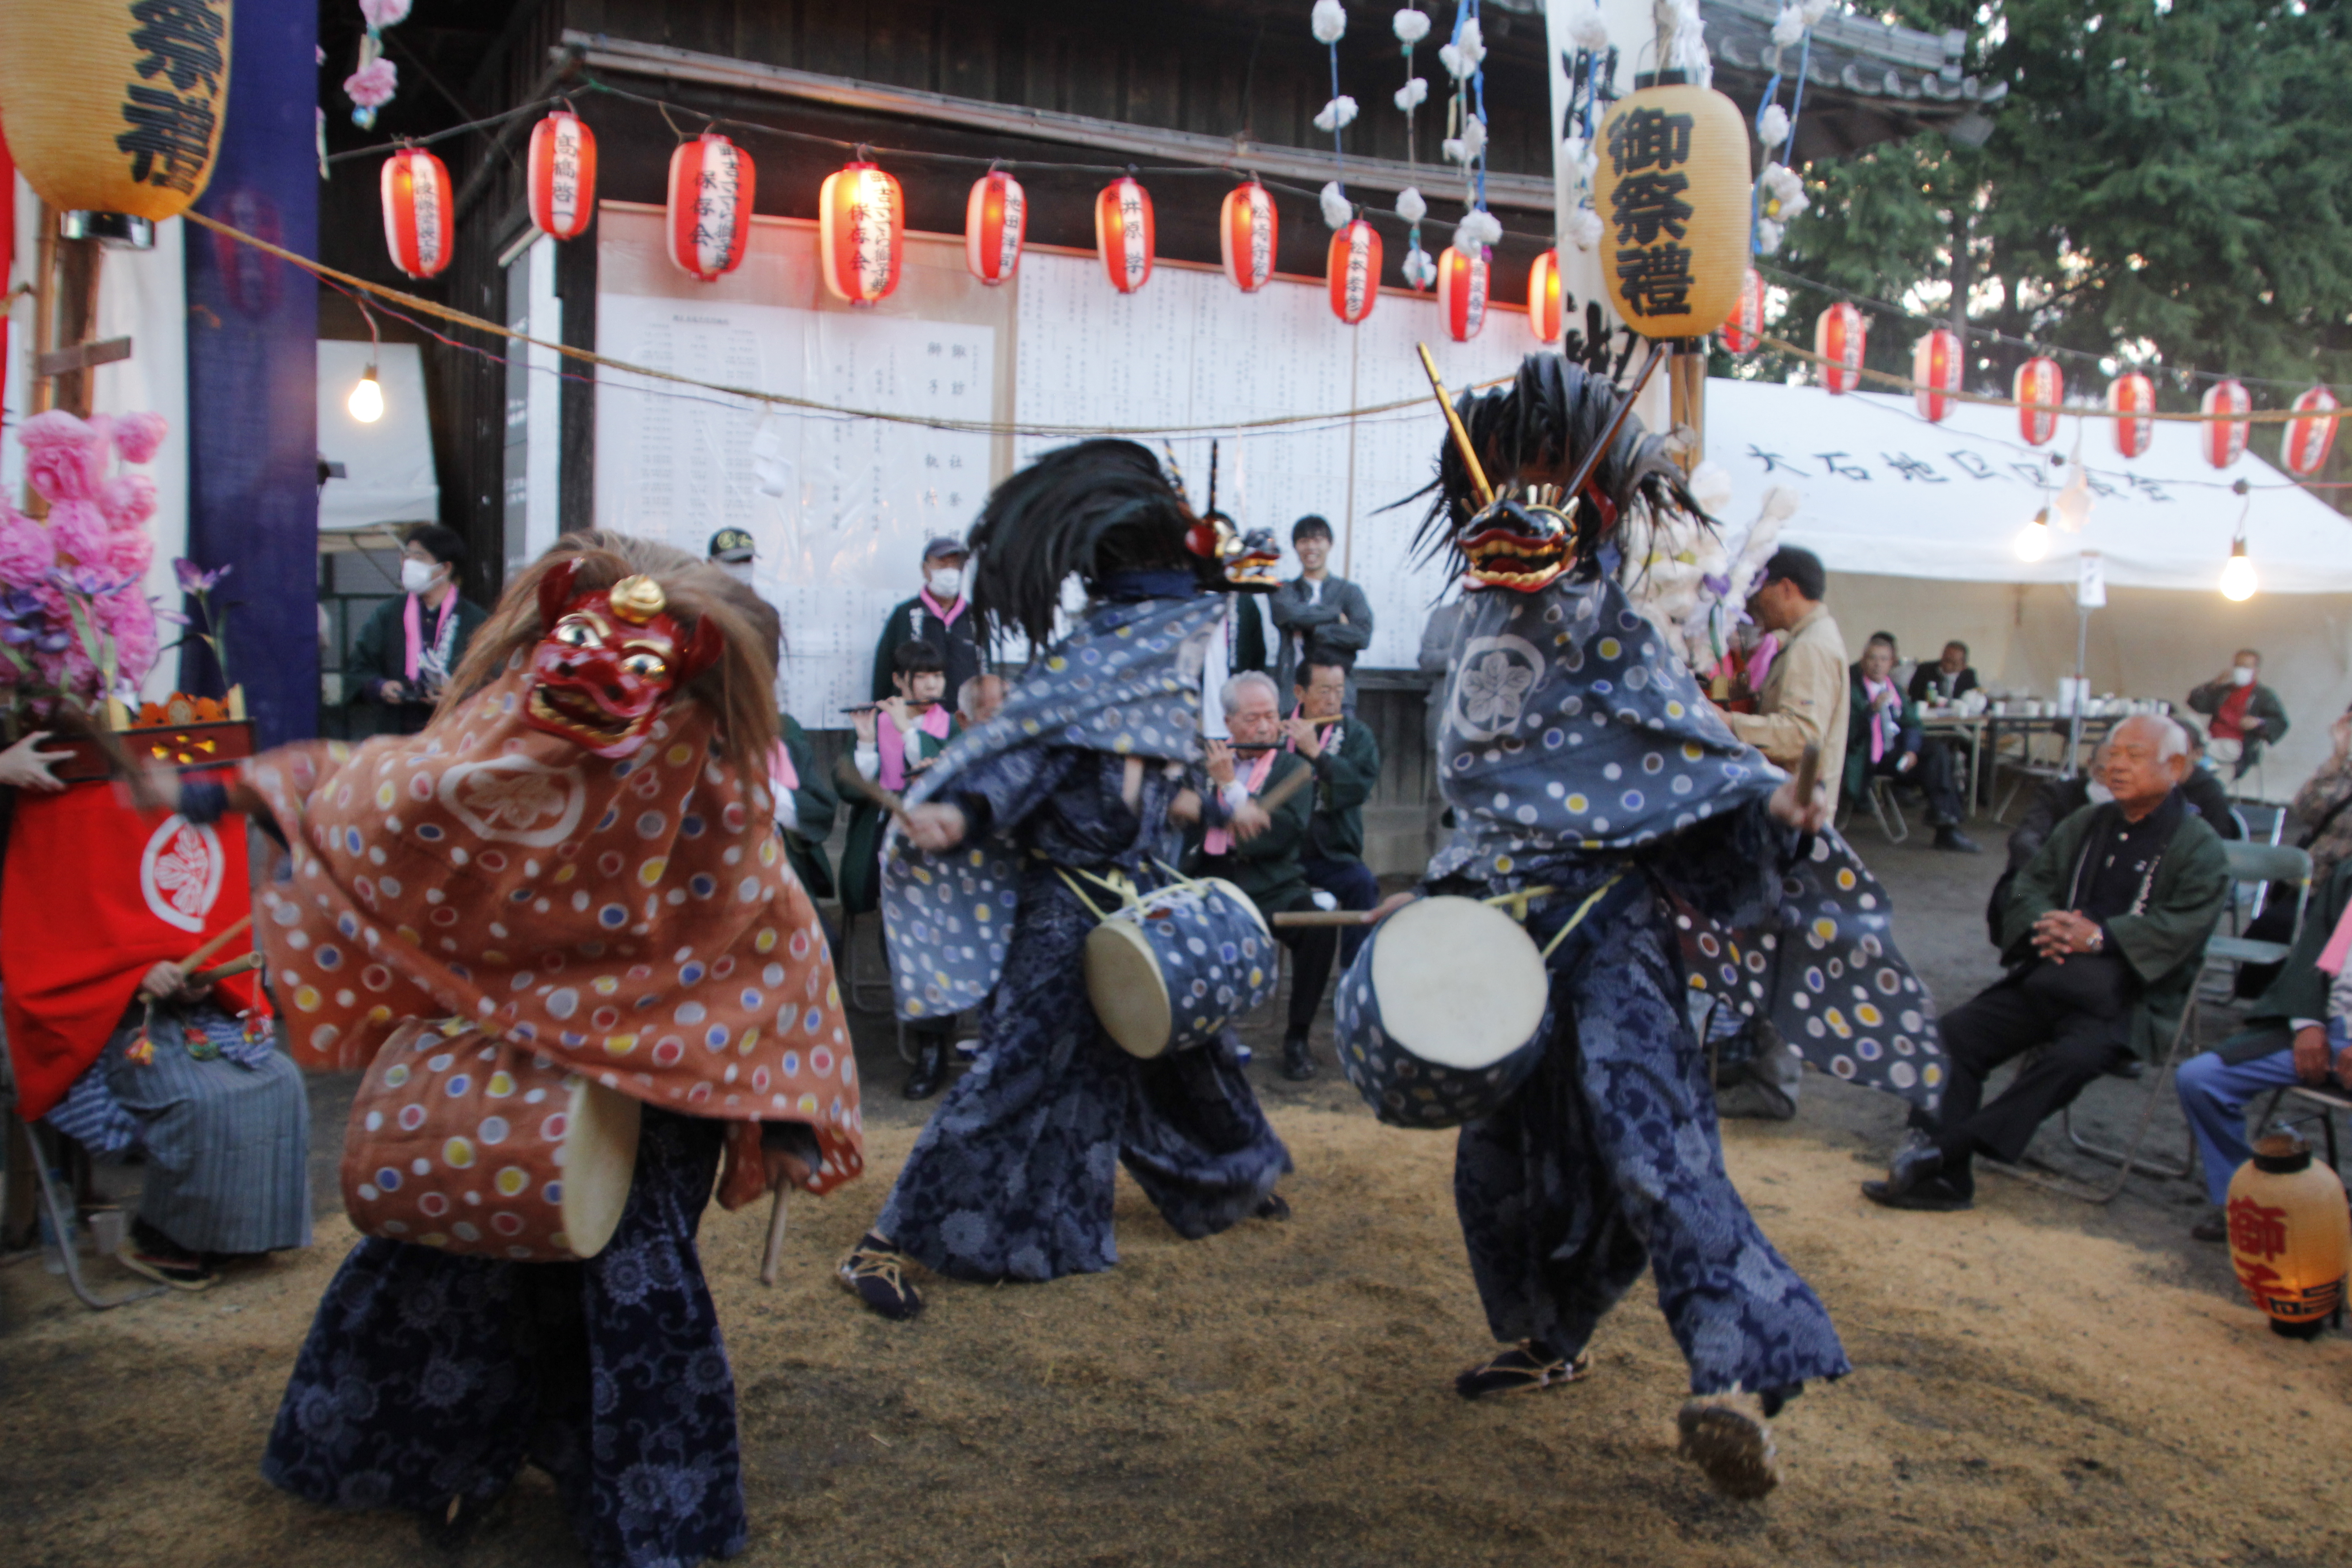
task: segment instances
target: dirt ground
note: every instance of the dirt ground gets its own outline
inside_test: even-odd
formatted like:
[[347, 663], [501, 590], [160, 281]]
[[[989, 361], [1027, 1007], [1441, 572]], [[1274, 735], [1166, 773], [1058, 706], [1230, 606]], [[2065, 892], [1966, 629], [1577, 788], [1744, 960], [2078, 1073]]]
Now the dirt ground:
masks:
[[[1727, 1128], [1729, 1167], [1765, 1228], [1829, 1302], [1857, 1372], [1809, 1392], [1777, 1423], [1789, 1480], [1761, 1505], [1717, 1500], [1671, 1452], [1685, 1371], [1644, 1288], [1601, 1331], [1595, 1377], [1566, 1390], [1471, 1405], [1448, 1383], [1489, 1344], [1450, 1208], [1451, 1139], [1381, 1128], [1334, 1078], [1292, 1087], [1264, 1069], [1273, 1042], [1259, 1030], [1261, 1090], [1300, 1168], [1284, 1185], [1297, 1216], [1185, 1244], [1122, 1179], [1118, 1269], [1040, 1287], [934, 1286], [924, 1319], [894, 1326], [860, 1312], [826, 1273], [872, 1215], [927, 1109], [898, 1101], [886, 1026], [861, 1025], [874, 1121], [868, 1180], [824, 1202], [797, 1201], [779, 1287], [756, 1281], [764, 1212], [708, 1215], [703, 1247], [740, 1383], [753, 1563], [1125, 1564], [1948, 1563], [2332, 1565], [2352, 1563], [2344, 1457], [2352, 1453], [2352, 1339], [2278, 1340], [2237, 1294], [2221, 1251], [2188, 1240], [2198, 1188], [2137, 1178], [2116, 1205], [2098, 1210], [1989, 1174], [1973, 1214], [1894, 1216], [1858, 1197], [1900, 1125], [1894, 1102], [1812, 1077], [1797, 1121]], [[320, 1234], [313, 1249], [246, 1270], [210, 1291], [88, 1314], [35, 1262], [0, 1268], [0, 1555], [10, 1564], [410, 1564], [443, 1561], [396, 1515], [335, 1516], [276, 1494], [257, 1474], [259, 1447], [310, 1312], [351, 1237], [331, 1188], [345, 1084], [320, 1083]], [[1898, 900], [1898, 933], [1948, 1005], [1993, 973], [1977, 914], [1998, 863], [1884, 847], [1864, 828], [1860, 844]], [[544, 1479], [527, 1474], [511, 1514], [466, 1555], [483, 1568], [580, 1561]], [[2137, 1086], [2106, 1081], [2084, 1099], [2094, 1129], [2137, 1110]], [[2036, 1150], [2063, 1163], [2053, 1129]], [[2168, 1104], [2158, 1137], [2181, 1136]]]

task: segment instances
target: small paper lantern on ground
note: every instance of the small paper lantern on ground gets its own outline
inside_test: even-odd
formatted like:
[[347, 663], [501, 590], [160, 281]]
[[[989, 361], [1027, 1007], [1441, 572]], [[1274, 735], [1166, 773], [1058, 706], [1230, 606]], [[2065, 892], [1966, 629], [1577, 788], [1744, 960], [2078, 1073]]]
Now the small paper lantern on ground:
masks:
[[1125, 295], [1134, 293], [1146, 284], [1151, 272], [1155, 251], [1153, 207], [1147, 191], [1132, 177], [1121, 176], [1098, 193], [1095, 211], [1098, 255], [1114, 289]]
[[1557, 248], [1541, 252], [1531, 265], [1528, 289], [1528, 317], [1530, 330], [1538, 342], [1556, 344], [1563, 335], [1565, 294], [1559, 274]]
[[2032, 446], [2045, 445], [2054, 437], [2059, 426], [2059, 411], [2063, 394], [2063, 377], [2055, 361], [2046, 356], [2034, 356], [2020, 366], [2013, 376], [2012, 395], [2018, 405], [2020, 428], [2024, 439]]
[[756, 171], [752, 160], [721, 133], [708, 132], [693, 141], [681, 143], [673, 153], [669, 172], [667, 222], [668, 250], [673, 263], [700, 281], [710, 282], [740, 267], [747, 249], [749, 225], [754, 201]]
[[1765, 290], [1761, 277], [1749, 268], [1744, 276], [1737, 302], [1719, 330], [1726, 349], [1737, 356], [1750, 353], [1759, 345], [1764, 327]]
[[896, 289], [900, 274], [904, 221], [903, 195], [898, 181], [871, 163], [859, 159], [829, 174], [821, 185], [819, 205], [821, 272], [828, 292], [855, 307], [872, 307]]
[[968, 269], [985, 285], [996, 286], [1011, 279], [1017, 269], [1025, 227], [1025, 194], [1017, 180], [1002, 171], [992, 170], [973, 184], [967, 203], [966, 253]]
[[1370, 224], [1359, 217], [1334, 234], [1328, 251], [1328, 283], [1330, 304], [1335, 315], [1344, 323], [1353, 326], [1369, 317], [1376, 303], [1382, 263], [1382, 246], [1379, 236]]
[[2308, 478], [2319, 472], [2326, 461], [2336, 429], [2338, 402], [2326, 386], [2314, 386], [2298, 396], [2292, 406], [2296, 416], [2286, 425], [2282, 445], [2284, 466], [2297, 478]]
[[1440, 254], [1435, 290], [1450, 338], [1464, 342], [1476, 336], [1483, 327], [1488, 298], [1488, 264], [1482, 247], [1471, 257], [1450, 245]]
[[[2250, 432], [2250, 423], [2239, 417], [2209, 418], [2202, 427], [2201, 449], [2210, 464], [2216, 468], [2228, 468], [2244, 454]], [[2251, 410], [2251, 399], [2242, 384], [2231, 378], [2210, 385], [2200, 398], [2200, 411], [2208, 416], [2242, 416]]]
[[2107, 406], [2118, 416], [2114, 420], [2116, 449], [2126, 459], [2143, 457], [2152, 444], [2155, 421], [2140, 416], [2154, 409], [2153, 385], [2148, 377], [2138, 373], [2129, 373], [2112, 380], [2107, 390]]
[[446, 168], [436, 156], [423, 149], [410, 148], [394, 152], [382, 166], [381, 187], [387, 246], [395, 266], [410, 279], [433, 279], [447, 268], [453, 253], [452, 193]]
[[559, 110], [545, 116], [532, 131], [527, 163], [528, 208], [531, 223], [540, 232], [558, 240], [571, 240], [585, 231], [594, 216], [597, 147], [591, 129], [573, 113]]
[[1223, 271], [1235, 287], [1244, 293], [1256, 293], [1274, 277], [1278, 235], [1278, 211], [1271, 196], [1261, 184], [1253, 180], [1233, 188], [1223, 200], [1218, 231]]
[[1962, 346], [1957, 333], [1938, 327], [1915, 343], [1911, 379], [1919, 385], [1915, 389], [1915, 404], [1919, 415], [1933, 423], [1942, 423], [1955, 405], [1949, 395], [1961, 387], [1964, 370]]
[[0, 120], [5, 120], [8, 150], [34, 191], [54, 210], [118, 212], [158, 222], [182, 214], [207, 187], [225, 126], [231, 63], [232, 6], [228, 0], [189, 0], [169, 5], [21, 0], [0, 6]]
[[1840, 301], [1825, 309], [1816, 321], [1815, 351], [1824, 363], [1819, 367], [1822, 387], [1832, 395], [1842, 395], [1854, 390], [1860, 384], [1859, 369], [1863, 363], [1866, 345], [1867, 321], [1859, 310], [1850, 303]]
[[2225, 1208], [2234, 1271], [2255, 1305], [2269, 1316], [2273, 1331], [2291, 1337], [2314, 1336], [2343, 1303], [2347, 1268], [2352, 1267], [2352, 1221], [2347, 1221], [2346, 1189], [2333, 1170], [2313, 1162], [2307, 1144], [2294, 1132], [2281, 1129], [2261, 1137], [2253, 1146], [2252, 1157], [2231, 1178]]
[[1751, 204], [1748, 135], [1744, 119], [1730, 99], [1670, 71], [1636, 78], [1636, 89], [1610, 107], [1599, 130], [1595, 207], [1605, 227], [1601, 252], [1604, 283], [1613, 304], [1633, 331], [1654, 340], [1701, 337], [1726, 321], [1736, 304], [1748, 266]]

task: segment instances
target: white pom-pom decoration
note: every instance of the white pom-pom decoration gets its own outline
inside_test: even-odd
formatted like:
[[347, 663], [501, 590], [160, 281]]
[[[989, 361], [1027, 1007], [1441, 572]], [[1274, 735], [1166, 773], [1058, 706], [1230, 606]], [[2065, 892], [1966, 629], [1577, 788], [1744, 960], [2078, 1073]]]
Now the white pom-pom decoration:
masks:
[[1770, 162], [1758, 178], [1762, 198], [1760, 211], [1762, 216], [1784, 225], [1809, 209], [1810, 200], [1804, 193], [1801, 177], [1784, 164]]
[[1578, 208], [1570, 217], [1565, 226], [1565, 234], [1579, 250], [1591, 251], [1597, 246], [1602, 236], [1602, 224], [1595, 210], [1587, 206]]
[[1607, 47], [1609, 40], [1606, 24], [1598, 8], [1589, 2], [1574, 7], [1569, 19], [1568, 31], [1571, 42], [1580, 49], [1598, 51]]
[[1339, 181], [1328, 182], [1321, 189], [1318, 197], [1322, 216], [1328, 226], [1336, 231], [1347, 226], [1353, 219], [1353, 205]]
[[1801, 0], [1801, 8], [1807, 26], [1816, 26], [1833, 7], [1833, 0]]
[[1801, 41], [1807, 25], [1801, 11], [1796, 5], [1789, 5], [1780, 10], [1773, 24], [1770, 36], [1774, 44], [1783, 48], [1795, 47]]
[[1399, 216], [1409, 224], [1419, 224], [1427, 215], [1427, 205], [1425, 200], [1416, 188], [1409, 186], [1398, 194], [1394, 209]]
[[1441, 156], [1447, 161], [1457, 163], [1465, 162], [1462, 153], [1462, 143], [1459, 138], [1446, 138], [1441, 142]]
[[1733, 496], [1733, 479], [1729, 471], [1717, 462], [1702, 461], [1692, 472], [1687, 487], [1705, 512], [1720, 517]]
[[1441, 148], [1447, 159], [1465, 166], [1479, 160], [1487, 143], [1487, 134], [1485, 121], [1475, 115], [1465, 119], [1460, 137], [1444, 139]]
[[1316, 0], [1311, 15], [1311, 27], [1315, 39], [1326, 45], [1335, 45], [1345, 34], [1347, 24], [1346, 11], [1339, 0]]
[[1313, 123], [1318, 130], [1328, 132], [1343, 129], [1357, 118], [1359, 110], [1356, 100], [1350, 96], [1342, 95], [1328, 101], [1324, 108], [1314, 119]]
[[1760, 255], [1777, 256], [1784, 237], [1783, 225], [1768, 219], [1759, 219], [1756, 226], [1756, 248]]
[[1489, 213], [1483, 210], [1474, 210], [1465, 216], [1455, 230], [1453, 243], [1455, 248], [1466, 256], [1475, 255], [1478, 247], [1490, 247], [1501, 241], [1503, 232], [1501, 223]]
[[1786, 110], [1776, 102], [1768, 106], [1763, 112], [1759, 128], [1759, 140], [1767, 149], [1776, 148], [1788, 140], [1790, 129], [1790, 123]]
[[1394, 101], [1400, 110], [1409, 112], [1426, 100], [1428, 96], [1428, 83], [1425, 78], [1412, 77], [1394, 95]]
[[1437, 268], [1434, 259], [1422, 247], [1415, 246], [1410, 248], [1402, 265], [1402, 275], [1409, 286], [1416, 289], [1426, 289], [1435, 281]]
[[1400, 9], [1393, 17], [1392, 27], [1395, 37], [1402, 43], [1409, 46], [1417, 44], [1428, 35], [1432, 22], [1426, 14], [1414, 9]]
[[1442, 46], [1439, 52], [1441, 61], [1451, 75], [1459, 79], [1465, 79], [1477, 72], [1486, 52], [1478, 23], [1474, 19], [1465, 23], [1458, 41]]

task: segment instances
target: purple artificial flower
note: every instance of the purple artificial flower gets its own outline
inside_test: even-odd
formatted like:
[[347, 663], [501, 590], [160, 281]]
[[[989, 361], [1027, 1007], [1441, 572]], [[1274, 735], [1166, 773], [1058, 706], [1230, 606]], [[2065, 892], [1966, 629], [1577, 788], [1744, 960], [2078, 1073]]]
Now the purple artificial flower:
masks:
[[178, 626], [187, 626], [194, 624], [190, 617], [177, 611], [165, 608], [159, 602], [151, 600], [152, 616], [159, 624]]
[[93, 599], [116, 592], [128, 585], [130, 579], [118, 577], [95, 566], [77, 566], [72, 568], [57, 568], [50, 573], [50, 582], [56, 588]]
[[13, 646], [32, 646], [37, 652], [53, 655], [63, 651], [73, 641], [70, 630], [52, 621], [42, 600], [29, 590], [11, 588], [0, 592], [0, 640]]
[[178, 584], [182, 592], [192, 595], [208, 594], [233, 569], [233, 563], [210, 572], [204, 571], [196, 563], [187, 558], [174, 558], [173, 564]]

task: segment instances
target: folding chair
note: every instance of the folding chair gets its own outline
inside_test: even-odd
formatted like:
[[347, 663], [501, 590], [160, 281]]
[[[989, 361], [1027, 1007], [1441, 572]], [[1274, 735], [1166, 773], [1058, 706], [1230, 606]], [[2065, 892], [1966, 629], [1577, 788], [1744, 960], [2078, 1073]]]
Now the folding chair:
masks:
[[147, 1286], [110, 1297], [98, 1295], [83, 1278], [80, 1256], [73, 1239], [79, 1220], [70, 1189], [61, 1193], [54, 1170], [59, 1156], [55, 1131], [36, 1122], [26, 1123], [16, 1113], [17, 1093], [5, 1042], [0, 1042], [0, 1215], [8, 1212], [9, 1144], [20, 1135], [26, 1140], [36, 1180], [36, 1197], [56, 1239], [69, 1289], [91, 1310], [104, 1310], [166, 1293], [165, 1286]]
[[2266, 1124], [2274, 1118], [2282, 1100], [2290, 1095], [2301, 1101], [2317, 1107], [2329, 1166], [2340, 1172], [2338, 1148], [2334, 1121], [2335, 1114], [2339, 1111], [2352, 1113], [2352, 1099], [2335, 1087], [2287, 1086], [2273, 1092], [2259, 1121]]

